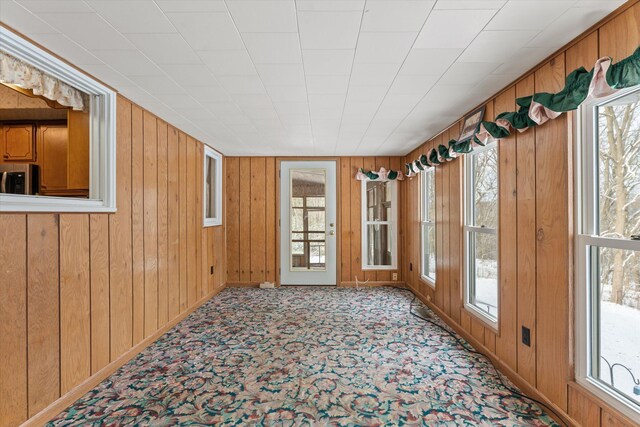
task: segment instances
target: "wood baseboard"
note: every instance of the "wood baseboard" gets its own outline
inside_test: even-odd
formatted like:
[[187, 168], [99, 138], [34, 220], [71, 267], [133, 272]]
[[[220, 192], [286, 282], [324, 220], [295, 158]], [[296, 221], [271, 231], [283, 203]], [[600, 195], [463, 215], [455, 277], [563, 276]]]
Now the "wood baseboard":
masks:
[[201, 299], [184, 312], [180, 314], [166, 324], [151, 335], [134, 346], [129, 350], [62, 396], [38, 413], [23, 423], [20, 427], [30, 427], [43, 426], [50, 420], [71, 405], [89, 391], [111, 375], [118, 369], [127, 363], [167, 332], [217, 294], [224, 289], [227, 285], [222, 285]]
[[525, 394], [533, 398], [542, 402], [560, 415], [563, 419], [559, 421], [556, 415], [544, 408], [549, 416], [562, 423], [573, 426], [578, 426], [582, 425], [574, 419], [565, 411], [549, 400], [546, 396], [542, 394], [525, 380], [515, 371], [507, 365], [487, 348], [468, 333], [450, 317], [438, 307], [426, 296], [421, 293], [411, 285], [407, 287], [412, 290], [422, 302], [432, 310], [458, 334], [471, 344], [474, 348], [482, 353], [490, 359], [499, 371], [503, 374], [521, 390]]
[[[370, 281], [366, 283], [359, 282], [359, 287], [371, 287], [388, 286], [390, 285], [400, 287], [406, 287], [405, 282], [397, 281]], [[230, 287], [250, 287], [259, 288], [259, 283], [257, 282], [230, 282], [225, 286]], [[356, 287], [356, 281], [348, 281], [346, 282], [340, 282], [336, 287]], [[278, 283], [275, 287], [281, 287]]]

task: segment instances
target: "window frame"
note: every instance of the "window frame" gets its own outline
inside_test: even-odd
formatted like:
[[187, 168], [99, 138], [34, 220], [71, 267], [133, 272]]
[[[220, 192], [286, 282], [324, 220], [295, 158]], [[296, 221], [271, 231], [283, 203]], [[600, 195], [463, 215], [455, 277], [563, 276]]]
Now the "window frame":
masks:
[[599, 189], [598, 185], [599, 163], [599, 141], [596, 137], [598, 124], [597, 108], [635, 92], [640, 92], [640, 85], [629, 89], [622, 90], [612, 95], [584, 103], [573, 116], [573, 123], [575, 138], [574, 160], [576, 167], [574, 178], [575, 197], [574, 202], [575, 237], [574, 242], [575, 285], [574, 290], [575, 311], [574, 315], [575, 353], [575, 379], [578, 384], [629, 418], [634, 419], [640, 416], [640, 405], [635, 405], [615, 390], [592, 376], [593, 358], [598, 356], [594, 341], [596, 337], [596, 325], [600, 318], [597, 312], [599, 281], [594, 279], [599, 274], [597, 251], [591, 249], [601, 247], [625, 250], [640, 251], [640, 241], [603, 237], [596, 235], [599, 219]]
[[28, 195], [0, 194], [0, 212], [116, 212], [116, 113], [117, 95], [115, 91], [106, 86], [51, 54], [7, 29], [0, 26], [0, 48], [11, 55], [84, 92], [91, 95], [90, 144], [90, 199]]
[[[436, 218], [428, 218], [428, 204], [433, 203], [434, 205], [434, 213], [436, 212], [435, 183], [436, 178], [435, 167], [432, 166], [421, 172], [420, 182], [421, 206], [421, 253], [420, 274], [420, 278], [431, 287], [435, 290], [436, 284], [437, 273], [434, 271], [434, 277], [429, 276], [425, 264], [425, 227], [433, 229], [433, 234], [437, 233], [436, 228]], [[427, 186], [430, 179], [433, 183], [434, 189], [434, 196], [433, 200], [430, 200], [427, 193]], [[434, 255], [434, 259], [437, 258], [437, 237], [436, 239], [435, 250]]]
[[[498, 141], [493, 141], [482, 147], [477, 147], [471, 152], [464, 156], [464, 187], [463, 194], [464, 202], [463, 245], [464, 251], [463, 258], [464, 262], [463, 271], [464, 277], [463, 296], [464, 306], [465, 310], [496, 332], [499, 332], [500, 308], [500, 274], [499, 225], [500, 193], [499, 189], [500, 185], [500, 171], [499, 158], [496, 165], [498, 178], [498, 189], [497, 193], [498, 201], [498, 222], [496, 228], [480, 227], [468, 224], [474, 224], [473, 213], [473, 192], [470, 190], [473, 188], [471, 174], [472, 161], [472, 156], [480, 154], [491, 149], [495, 149], [499, 157], [499, 152]], [[480, 234], [495, 235], [496, 239], [497, 283], [497, 305], [496, 310], [498, 313], [495, 319], [480, 309], [471, 302], [471, 286], [475, 284], [475, 268], [471, 268], [475, 258], [474, 248], [470, 243], [472, 234], [475, 235]]]
[[[391, 190], [391, 219], [386, 221], [367, 221], [367, 183], [372, 181], [367, 179], [362, 181], [361, 188], [361, 250], [362, 270], [397, 270], [397, 266], [398, 228], [397, 226], [398, 196], [397, 180], [387, 181], [390, 185]], [[392, 261], [391, 265], [374, 265], [368, 264], [368, 238], [367, 225], [386, 225], [391, 228], [391, 234], [393, 238], [391, 242], [391, 255]]]
[[[222, 226], [222, 155], [218, 152], [205, 144], [204, 148], [203, 173], [203, 227]], [[207, 162], [210, 157], [216, 163], [215, 172], [215, 177], [213, 177], [215, 184], [215, 213], [213, 217], [207, 217], [207, 203], [208, 198], [207, 191]]]

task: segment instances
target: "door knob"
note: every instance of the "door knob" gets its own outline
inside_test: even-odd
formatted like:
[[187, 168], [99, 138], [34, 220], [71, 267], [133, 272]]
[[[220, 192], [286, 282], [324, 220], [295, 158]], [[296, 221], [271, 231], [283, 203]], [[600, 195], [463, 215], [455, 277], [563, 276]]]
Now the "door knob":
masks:
[[335, 231], [333, 230], [331, 230], [329, 234], [331, 235], [335, 235]]

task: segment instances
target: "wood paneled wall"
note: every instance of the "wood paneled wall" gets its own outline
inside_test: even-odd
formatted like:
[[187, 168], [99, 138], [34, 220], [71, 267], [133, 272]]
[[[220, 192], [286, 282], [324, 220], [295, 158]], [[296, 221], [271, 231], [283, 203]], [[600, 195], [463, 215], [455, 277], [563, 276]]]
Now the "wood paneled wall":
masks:
[[[227, 277], [229, 284], [254, 285], [263, 281], [278, 282], [278, 202], [279, 170], [280, 158], [268, 157], [226, 157], [226, 161]], [[401, 157], [335, 157], [337, 163], [338, 209], [337, 230], [339, 253], [339, 283], [343, 285], [354, 284], [356, 275], [360, 281], [381, 282], [391, 282], [393, 273], [398, 273], [397, 281], [403, 281], [400, 270], [361, 270], [361, 182], [354, 179], [358, 168], [373, 169], [384, 168], [398, 170], [401, 166]], [[399, 191], [399, 213], [403, 212], [403, 198]], [[398, 256], [401, 261], [402, 245], [398, 244]], [[399, 240], [403, 237], [400, 220]]]
[[[573, 223], [573, 139], [571, 114], [566, 114], [541, 126], [499, 141], [499, 252], [500, 308], [498, 333], [477, 319], [463, 308], [461, 262], [463, 258], [462, 236], [463, 158], [436, 167], [437, 278], [435, 291], [420, 279], [419, 178], [411, 179], [402, 186], [405, 197], [405, 256], [402, 268], [407, 283], [441, 313], [443, 317], [495, 357], [517, 380], [543, 396], [583, 426], [627, 426], [638, 425], [617, 413], [574, 382], [573, 347]], [[565, 76], [580, 65], [590, 70], [598, 57], [611, 56], [617, 61], [631, 54], [640, 44], [640, 3], [634, 2], [626, 10], [619, 12], [595, 30], [582, 36], [566, 48], [502, 91], [486, 103], [486, 118], [493, 120], [498, 113], [515, 110], [515, 98], [542, 91], [555, 92], [564, 87]], [[459, 136], [460, 121], [410, 153], [403, 160], [412, 161], [432, 147]], [[521, 326], [531, 329], [531, 347], [521, 343]]]
[[218, 290], [225, 283], [226, 266], [224, 230], [223, 226], [202, 228], [202, 185], [203, 145], [124, 98], [117, 99], [117, 212], [113, 214], [62, 214], [54, 213], [0, 214], [0, 378], [0, 426], [14, 426], [28, 419], [96, 373], [182, 313], [189, 311], [198, 301]]

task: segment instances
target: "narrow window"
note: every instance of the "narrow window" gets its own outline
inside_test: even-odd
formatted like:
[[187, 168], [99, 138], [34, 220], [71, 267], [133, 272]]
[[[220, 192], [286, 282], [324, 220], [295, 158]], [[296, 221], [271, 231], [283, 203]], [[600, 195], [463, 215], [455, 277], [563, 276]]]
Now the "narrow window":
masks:
[[499, 311], [498, 286], [498, 158], [497, 143], [494, 142], [465, 156], [465, 256], [466, 260], [465, 291], [465, 306], [471, 311], [496, 329]]
[[222, 172], [221, 155], [209, 147], [205, 147], [204, 166], [204, 198], [204, 226], [214, 226], [222, 224]]
[[576, 312], [577, 360], [577, 380], [634, 420], [640, 415], [640, 334], [637, 329], [640, 322], [640, 239], [640, 183], [640, 90], [636, 89], [583, 106], [580, 117], [581, 141], [577, 148], [580, 168], [578, 188], [578, 230], [576, 242], [576, 284], [578, 300]]
[[421, 225], [422, 253], [421, 276], [428, 283], [435, 288], [436, 270], [436, 237], [435, 214], [435, 169], [432, 167], [421, 173], [421, 194], [422, 198], [421, 209]]
[[397, 203], [397, 183], [393, 181], [367, 181], [362, 181], [362, 216], [363, 220], [362, 235], [362, 251], [363, 269], [396, 269]]

